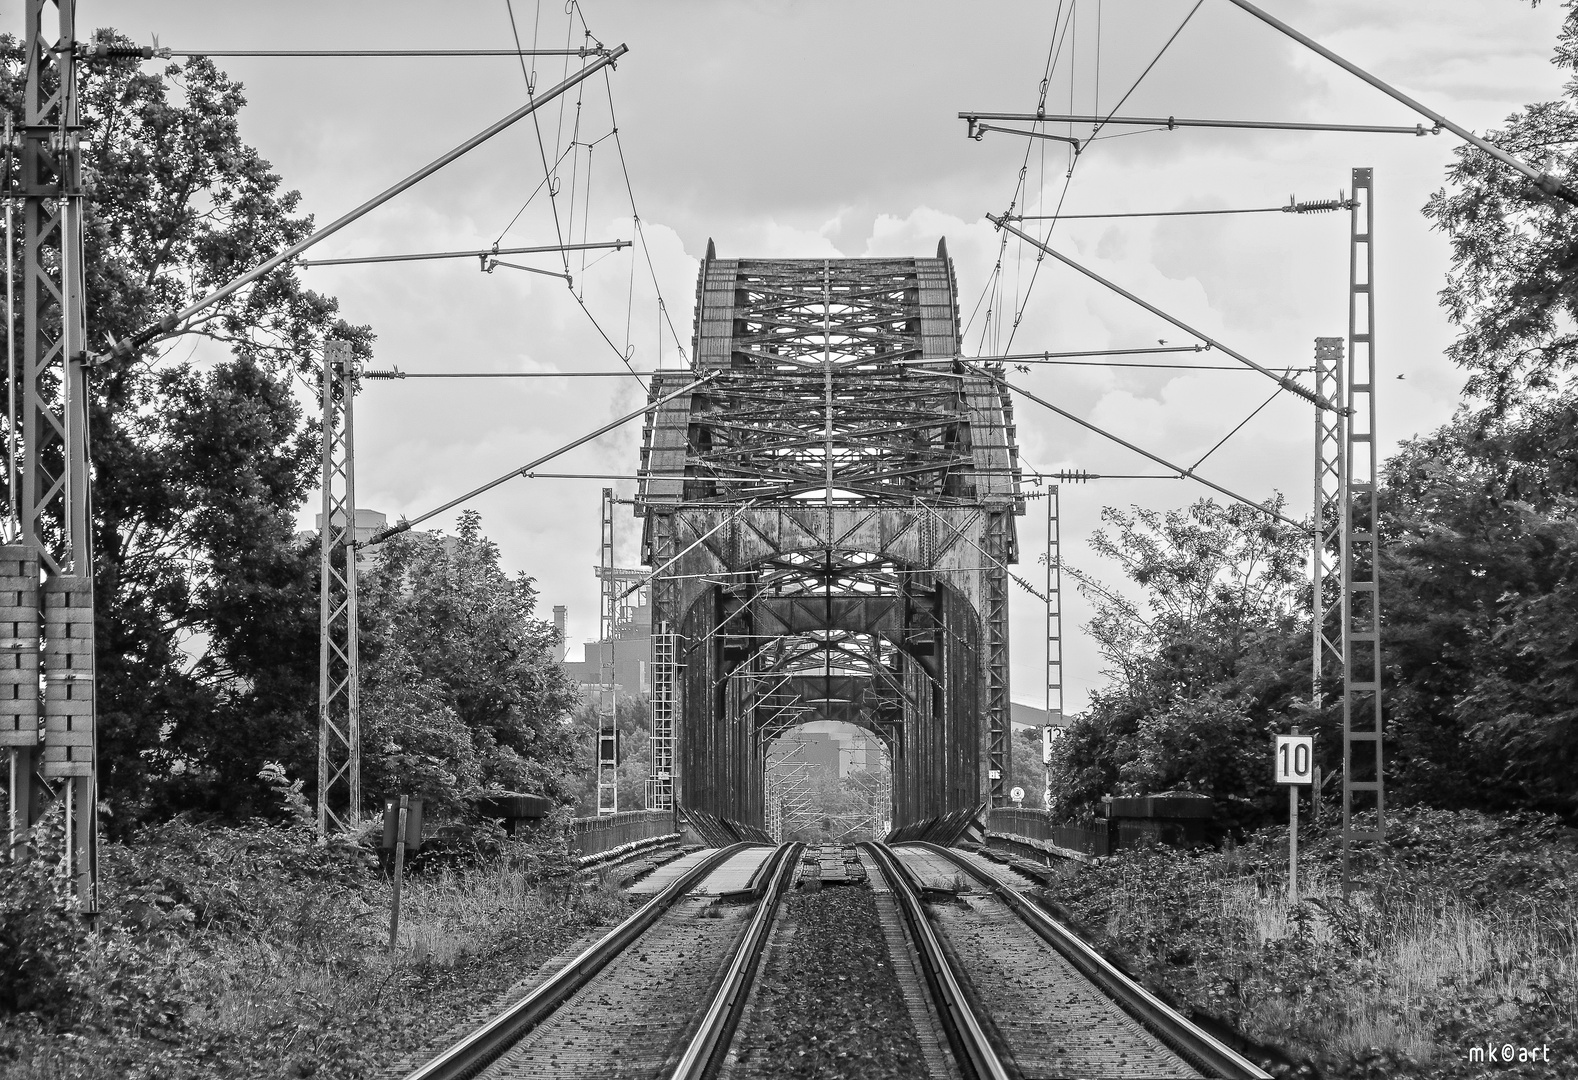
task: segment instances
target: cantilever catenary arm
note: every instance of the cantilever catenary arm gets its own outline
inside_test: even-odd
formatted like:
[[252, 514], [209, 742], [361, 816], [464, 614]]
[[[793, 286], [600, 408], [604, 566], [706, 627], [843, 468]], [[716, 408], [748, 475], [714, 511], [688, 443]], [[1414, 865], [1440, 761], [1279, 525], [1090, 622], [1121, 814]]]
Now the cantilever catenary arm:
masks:
[[1061, 416], [1174, 472], [1181, 478], [1193, 479], [1233, 500], [1283, 522], [1304, 532], [1309, 532], [1309, 526], [1198, 475], [1193, 469], [1177, 465], [1097, 426], [996, 375], [980, 369], [974, 369], [979, 373], [1045, 407]]
[[1006, 216], [994, 216], [987, 213], [986, 218], [999, 228], [1010, 233], [1159, 317], [1275, 381], [1285, 389], [1327, 411], [1341, 412], [1341, 408], [1286, 376], [1278, 374], [1160, 309], [1008, 223]]
[[1485, 153], [1512, 168], [1533, 182], [1542, 192], [1558, 197], [1571, 204], [1578, 205], [1578, 193], [1559, 179], [1535, 168], [1427, 107], [1246, 0], [1229, 0], [1235, 5], [1443, 128], [1450, 131]]

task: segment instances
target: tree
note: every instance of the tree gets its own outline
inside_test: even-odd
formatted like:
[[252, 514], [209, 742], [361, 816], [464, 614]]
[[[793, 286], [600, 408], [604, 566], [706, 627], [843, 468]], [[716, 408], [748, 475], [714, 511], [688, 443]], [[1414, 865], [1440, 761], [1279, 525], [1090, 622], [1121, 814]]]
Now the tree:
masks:
[[1309, 690], [1308, 664], [1295, 661], [1308, 640], [1305, 535], [1256, 509], [1201, 499], [1185, 511], [1103, 510], [1103, 519], [1114, 531], [1097, 530], [1091, 546], [1118, 563], [1143, 596], [1139, 603], [1079, 572], [1064, 566], [1098, 610], [1086, 629], [1101, 649], [1110, 683], [1054, 744], [1050, 769], [1054, 804], [1067, 814], [1087, 813], [1104, 794], [1141, 794], [1183, 789], [1219, 798], [1229, 823], [1254, 823], [1272, 809], [1263, 761], [1272, 728], [1284, 728]]
[[1412, 441], [1386, 465], [1380, 496], [1383, 528], [1382, 575], [1390, 775], [1398, 796], [1450, 808], [1510, 809], [1530, 806], [1571, 815], [1578, 804], [1578, 728], [1575, 724], [1578, 659], [1570, 628], [1578, 610], [1578, 530], [1562, 482], [1532, 454], [1551, 415], [1544, 407], [1493, 422], [1465, 415], [1426, 438]]
[[[1541, 198], [1525, 178], [1480, 151], [1464, 145], [1447, 173], [1449, 185], [1432, 196], [1422, 211], [1451, 239], [1453, 267], [1441, 296], [1451, 319], [1464, 330], [1447, 355], [1471, 372], [1468, 393], [1486, 400], [1498, 415], [1562, 389], [1578, 356], [1578, 290], [1573, 286], [1578, 265], [1578, 237], [1572, 208], [1554, 198]], [[1531, 104], [1509, 118], [1501, 131], [1487, 131], [1484, 137], [1514, 155], [1570, 177], [1578, 166], [1578, 78], [1569, 78], [1560, 101]], [[1571, 4], [1552, 61], [1569, 72], [1578, 67], [1578, 8]]]
[[575, 745], [567, 718], [576, 701], [575, 689], [553, 655], [558, 633], [551, 624], [534, 616], [537, 594], [531, 577], [510, 577], [501, 569], [498, 548], [482, 534], [477, 513], [462, 512], [457, 536], [400, 534], [383, 544], [362, 594], [362, 624], [366, 787], [371, 797], [415, 790], [430, 796], [440, 808], [459, 808], [462, 801], [481, 794], [514, 791], [565, 799], [571, 794], [565, 777]]
[[[297, 405], [292, 384], [308, 374], [327, 334], [348, 338], [360, 357], [370, 355], [371, 332], [339, 321], [336, 301], [306, 289], [288, 266], [210, 309], [194, 321], [94, 371], [90, 417], [98, 626], [101, 786], [112, 809], [110, 827], [127, 827], [139, 817], [193, 807], [239, 815], [261, 812], [272, 804], [256, 777], [263, 760], [280, 760], [300, 776], [311, 769], [316, 605], [312, 552], [294, 539], [294, 516], [312, 482], [315, 427]], [[299, 197], [238, 134], [243, 88], [202, 57], [154, 70], [131, 62], [84, 67], [78, 92], [83, 126], [88, 340], [123, 339], [309, 234], [313, 220], [298, 213]], [[20, 124], [23, 46], [9, 34], [0, 38], [0, 101]], [[224, 359], [194, 362], [191, 349], [203, 340], [221, 348]], [[94, 40], [130, 44], [110, 30], [100, 30]]]

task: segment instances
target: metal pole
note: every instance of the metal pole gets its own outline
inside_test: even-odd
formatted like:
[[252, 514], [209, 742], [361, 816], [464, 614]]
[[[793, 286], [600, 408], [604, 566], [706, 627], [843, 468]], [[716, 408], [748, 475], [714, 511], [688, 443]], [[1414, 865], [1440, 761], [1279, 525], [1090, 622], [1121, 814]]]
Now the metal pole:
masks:
[[[1385, 840], [1382, 689], [1377, 481], [1375, 332], [1373, 170], [1355, 167], [1352, 176], [1354, 203], [1351, 216], [1348, 375], [1344, 381], [1347, 398], [1343, 511], [1342, 571], [1343, 681], [1343, 794], [1342, 881], [1345, 894], [1351, 889], [1350, 852], [1353, 842]], [[1352, 824], [1354, 795], [1373, 796], [1376, 819], [1375, 829], [1355, 829]]]
[[[628, 49], [622, 43], [589, 65], [456, 147], [301, 241], [190, 305], [116, 343], [109, 356], [127, 355], [162, 333], [172, 333], [186, 320], [270, 272], [438, 171], [598, 71], [615, 63]], [[37, 4], [43, 0], [28, 0]], [[64, 5], [72, 0], [60, 0]]]
[[[25, 81], [19, 186], [23, 201], [23, 329], [19, 543], [37, 555], [48, 578], [40, 591], [45, 643], [40, 657], [47, 689], [42, 705], [46, 735], [42, 756], [30, 747], [18, 747], [16, 763], [18, 824], [31, 826], [39, 801], [31, 783], [35, 762], [41, 757], [40, 775], [63, 781], [72, 825], [69, 869], [79, 903], [89, 915], [96, 910], [96, 745], [91, 527], [88, 457], [85, 294], [83, 274], [81, 162], [76, 85], [74, 0], [25, 0]], [[58, 34], [46, 41], [43, 17], [50, 6], [56, 8]]]
[[[360, 798], [359, 659], [357, 624], [353, 417], [354, 373], [350, 344], [341, 340], [325, 341], [322, 377], [321, 452], [319, 725], [318, 794], [317, 828], [321, 840], [333, 828], [353, 828], [359, 820]], [[341, 387], [342, 426], [336, 422], [335, 386]], [[343, 558], [343, 566], [335, 566], [336, 554]], [[342, 794], [345, 801], [343, 812], [337, 808]]]
[[[8, 368], [7, 457], [8, 468], [7, 477], [9, 517], [7, 528], [7, 536], [20, 535], [20, 524], [17, 483], [17, 381], [13, 230], [14, 200], [9, 183], [6, 190], [5, 209], [6, 324]], [[5, 154], [10, 158], [13, 135], [13, 120], [8, 112], [5, 121]]]
[[[1289, 806], [1289, 858], [1288, 903], [1290, 908], [1298, 903], [1297, 865], [1298, 845], [1298, 784], [1288, 784]], [[1290, 731], [1294, 735], [1300, 734], [1300, 729], [1295, 724]]]
[[[1345, 446], [1347, 417], [1341, 413], [1315, 411], [1312, 524], [1312, 562], [1311, 705], [1318, 716], [1328, 672], [1338, 676], [1345, 669], [1341, 592], [1328, 599], [1328, 587], [1333, 583], [1341, 584], [1340, 555], [1343, 543], [1346, 457]], [[1332, 400], [1342, 400], [1343, 384], [1344, 339], [1336, 337], [1315, 338], [1315, 391]], [[1320, 806], [1320, 786], [1317, 780], [1312, 790], [1312, 813], [1318, 821]]]
[[1047, 611], [1047, 656], [1046, 723], [1043, 729], [1043, 769], [1044, 775], [1043, 808], [1051, 811], [1050, 756], [1052, 741], [1052, 721], [1055, 716], [1061, 725], [1064, 704], [1061, 655], [1061, 579], [1059, 489], [1056, 484], [1047, 486], [1047, 573], [1046, 577]]
[[618, 813], [618, 754], [617, 703], [614, 687], [615, 588], [613, 538], [613, 489], [604, 487], [601, 498], [599, 579], [600, 597], [598, 714], [599, 722], [597, 769], [597, 811], [599, 815]]
[[1578, 204], [1578, 194], [1560, 180], [1532, 167], [1408, 96], [1246, 0], [1229, 0], [1237, 6], [1423, 116], [1456, 135], [1531, 180], [1541, 191], [1561, 198], [1569, 203]]
[[394, 872], [389, 947], [392, 962], [396, 954], [403, 886], [403, 871], [406, 843], [406, 834], [410, 795], [400, 795], [395, 842]]

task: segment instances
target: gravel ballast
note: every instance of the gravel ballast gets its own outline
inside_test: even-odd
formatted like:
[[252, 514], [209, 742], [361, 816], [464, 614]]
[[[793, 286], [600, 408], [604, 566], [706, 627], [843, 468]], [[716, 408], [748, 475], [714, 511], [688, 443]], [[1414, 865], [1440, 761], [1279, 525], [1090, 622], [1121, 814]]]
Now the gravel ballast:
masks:
[[796, 891], [785, 901], [771, 947], [758, 974], [754, 1000], [736, 1035], [734, 1057], [724, 1075], [731, 1080], [766, 1080], [785, 1077], [840, 1080], [924, 1077], [928, 1070], [893, 967], [871, 891], [861, 884], [810, 892]]

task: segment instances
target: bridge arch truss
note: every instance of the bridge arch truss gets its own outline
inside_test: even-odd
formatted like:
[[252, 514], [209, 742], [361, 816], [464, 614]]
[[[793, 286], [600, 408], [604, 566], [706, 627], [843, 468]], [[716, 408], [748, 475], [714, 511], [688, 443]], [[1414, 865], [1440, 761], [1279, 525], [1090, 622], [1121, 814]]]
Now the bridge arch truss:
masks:
[[934, 258], [775, 260], [718, 259], [710, 242], [698, 281], [694, 368], [654, 376], [653, 402], [703, 375], [705, 384], [652, 410], [645, 427], [636, 514], [644, 518], [644, 560], [652, 567], [653, 629], [672, 638], [674, 670], [655, 674], [674, 687], [668, 731], [653, 730], [658, 744], [673, 748], [654, 797], [743, 826], [762, 827], [765, 750], [780, 732], [813, 719], [843, 721], [878, 733], [893, 765], [893, 821], [899, 827], [1002, 798], [1009, 767], [1008, 567], [1018, 559], [1015, 517], [1024, 512], [1011, 403], [999, 385], [959, 364], [960, 336], [954, 275], [943, 243]]

